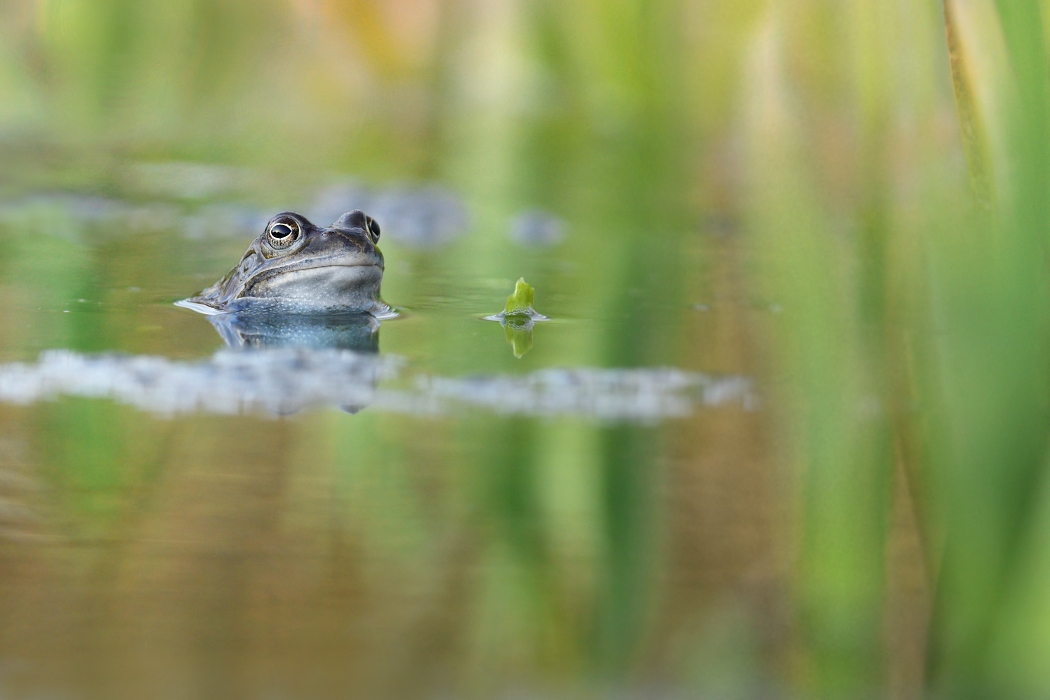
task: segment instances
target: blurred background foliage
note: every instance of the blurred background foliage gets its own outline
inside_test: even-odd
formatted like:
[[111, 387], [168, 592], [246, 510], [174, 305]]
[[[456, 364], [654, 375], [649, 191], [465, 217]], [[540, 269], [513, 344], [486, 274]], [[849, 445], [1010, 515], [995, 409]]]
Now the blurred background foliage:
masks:
[[[259, 430], [249, 419], [156, 421], [117, 407], [75, 400], [9, 414], [5, 440], [32, 446], [66, 534], [218, 528], [204, 548], [243, 554], [271, 538], [299, 547], [324, 530], [330, 571], [356, 574], [338, 580], [310, 570], [274, 583], [258, 564], [175, 559], [167, 573], [135, 569], [149, 547], [124, 543], [63, 562], [92, 572], [88, 601], [133, 617], [114, 597], [123, 591], [154, 619], [166, 614], [143, 580], [185, 581], [180, 566], [247, 596], [260, 587], [315, 615], [296, 627], [276, 612], [264, 621], [289, 625], [291, 639], [344, 640], [295, 590], [309, 583], [332, 609], [378, 630], [386, 666], [351, 665], [345, 676], [410, 693], [427, 676], [483, 695], [497, 677], [576, 690], [630, 683], [738, 697], [1044, 697], [1049, 694], [1050, 502], [1044, 477], [1048, 416], [1047, 235], [1050, 230], [1050, 94], [1046, 45], [1050, 3], [1033, 0], [954, 0], [917, 2], [784, 0], [8, 0], [0, 5], [0, 195], [65, 190], [141, 199], [156, 196], [129, 165], [175, 161], [245, 168], [254, 185], [222, 194], [282, 206], [341, 176], [371, 184], [438, 183], [462, 195], [473, 216], [469, 233], [441, 250], [420, 253], [392, 241], [386, 296], [423, 316], [384, 326], [384, 347], [445, 372], [522, 371], [550, 365], [673, 366], [761, 375], [768, 396], [761, 415], [717, 411], [666, 426], [630, 427], [482, 418], [426, 422], [365, 413], [282, 423], [253, 444], [228, 444], [224, 435]], [[200, 355], [215, 342], [208, 327], [158, 307], [221, 272], [243, 240], [188, 251], [171, 236], [89, 240], [48, 236], [54, 217], [34, 220], [39, 239], [7, 225], [3, 252], [3, 357], [21, 359], [47, 347]], [[493, 313], [521, 274], [536, 286], [539, 311], [580, 321], [586, 332], [541, 328], [534, 348], [518, 363], [497, 337], [477, 341], [464, 314]], [[563, 216], [571, 235], [553, 252], [522, 250], [500, 234], [508, 216], [530, 206]], [[16, 594], [61, 565], [36, 551], [4, 584]], [[192, 479], [228, 468], [253, 485], [249, 498], [228, 484], [211, 493]], [[251, 614], [257, 609], [211, 592], [183, 607]], [[27, 605], [4, 639], [52, 617]], [[57, 315], [78, 297], [105, 303], [104, 313]], [[188, 631], [185, 654], [200, 654], [202, 633]], [[217, 648], [251, 650], [250, 634], [245, 634]], [[456, 646], [431, 648], [455, 628]], [[148, 290], [141, 307], [128, 287]]]

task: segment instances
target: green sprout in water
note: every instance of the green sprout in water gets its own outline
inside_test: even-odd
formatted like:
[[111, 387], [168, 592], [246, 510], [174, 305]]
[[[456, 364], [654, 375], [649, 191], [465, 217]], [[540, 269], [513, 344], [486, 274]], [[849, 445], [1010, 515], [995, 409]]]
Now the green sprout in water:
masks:
[[532, 329], [535, 322], [548, 320], [547, 316], [537, 313], [533, 307], [535, 289], [520, 277], [515, 286], [514, 292], [507, 298], [504, 311], [492, 316], [485, 317], [485, 320], [499, 321], [504, 328], [507, 341], [512, 345], [515, 357], [520, 358], [533, 346], [533, 340]]
[[514, 292], [507, 299], [505, 309], [503, 313], [504, 317], [515, 315], [526, 315], [530, 316], [535, 313], [533, 306], [535, 292], [534, 288], [525, 281], [524, 278], [520, 278], [516, 283]]

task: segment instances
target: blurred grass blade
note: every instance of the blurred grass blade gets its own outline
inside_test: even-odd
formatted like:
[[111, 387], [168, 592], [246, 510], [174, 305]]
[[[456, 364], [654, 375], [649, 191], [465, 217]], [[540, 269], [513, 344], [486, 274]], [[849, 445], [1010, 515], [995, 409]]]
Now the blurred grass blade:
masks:
[[[1038, 484], [1044, 479], [1048, 420], [1048, 313], [1047, 244], [1050, 239], [1050, 147], [1050, 87], [1039, 5], [1031, 0], [947, 0], [945, 14], [958, 109], [968, 152], [988, 148], [993, 165], [997, 205], [993, 215], [970, 225], [969, 236], [942, 242], [932, 251], [942, 271], [939, 291], [947, 333], [940, 339], [942, 372], [952, 428], [951, 461], [938, 473], [949, 531], [935, 605], [931, 654], [931, 685], [944, 697], [1003, 697], [1020, 688], [1019, 678], [998, 675], [990, 651], [1007, 638], [1021, 639], [1003, 613], [1018, 587], [1024, 587], [1023, 554], [1039, 513]], [[971, 171], [979, 181], [981, 163], [970, 157]], [[1027, 614], [1028, 632], [1036, 618]]]
[[752, 88], [747, 123], [750, 208], [763, 290], [784, 307], [771, 334], [780, 376], [788, 377], [779, 406], [785, 434], [788, 472], [796, 478], [799, 558], [795, 581], [807, 673], [801, 683], [805, 697], [864, 697], [881, 682], [879, 632], [884, 569], [883, 561], [889, 468], [884, 409], [873, 386], [877, 385], [858, 324], [859, 291], [840, 260], [849, 253], [835, 234], [815, 180], [789, 84], [782, 38], [784, 15], [772, 12], [751, 51], [748, 82]]
[[943, 7], [946, 36], [956, 104], [973, 190], [978, 201], [986, 208], [991, 208], [995, 200], [995, 193], [989, 149], [987, 128], [977, 99], [972, 71], [973, 56], [967, 54], [966, 49], [970, 44], [963, 40], [959, 24], [957, 4], [956, 0], [944, 0]]

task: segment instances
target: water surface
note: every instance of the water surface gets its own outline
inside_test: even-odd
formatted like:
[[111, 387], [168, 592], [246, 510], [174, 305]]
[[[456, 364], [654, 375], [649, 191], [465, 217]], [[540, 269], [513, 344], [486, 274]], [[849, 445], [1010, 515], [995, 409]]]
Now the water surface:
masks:
[[[224, 274], [271, 213], [264, 201], [193, 204], [154, 195], [150, 199], [65, 193], [16, 193], [0, 205], [4, 331], [0, 336], [0, 682], [12, 695], [72, 697], [294, 697], [469, 696], [599, 697], [614, 690], [642, 697], [684, 697], [712, 682], [765, 688], [778, 653], [780, 572], [775, 553], [774, 477], [763, 463], [762, 405], [746, 338], [746, 320], [773, 312], [720, 283], [726, 270], [687, 285], [667, 280], [727, 264], [733, 243], [690, 230], [665, 236], [675, 248], [677, 269], [648, 264], [632, 243], [652, 233], [623, 223], [627, 234], [602, 240], [603, 223], [526, 211], [522, 216], [559, 236], [523, 237], [522, 217], [508, 216], [499, 231], [481, 228], [462, 194], [432, 186], [362, 190], [335, 185], [282, 206], [320, 217], [361, 206], [381, 220], [387, 265], [383, 297], [402, 310], [401, 318], [368, 324], [284, 320], [222, 325], [172, 304]], [[536, 287], [536, 308], [553, 320], [534, 326], [529, 348], [518, 357], [502, 326], [481, 319], [499, 310], [520, 274]], [[201, 179], [206, 166], [155, 166], [149, 172]]]

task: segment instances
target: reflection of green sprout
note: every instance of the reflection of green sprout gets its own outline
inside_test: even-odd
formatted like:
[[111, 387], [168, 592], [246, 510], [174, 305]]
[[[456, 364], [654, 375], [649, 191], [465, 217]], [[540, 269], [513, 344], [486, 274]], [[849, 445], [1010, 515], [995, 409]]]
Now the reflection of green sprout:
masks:
[[516, 358], [520, 358], [533, 347], [533, 323], [531, 319], [520, 325], [509, 319], [504, 325], [506, 341], [511, 344], [513, 352]]
[[515, 356], [520, 358], [532, 347], [533, 341], [532, 330], [535, 322], [549, 320], [547, 317], [535, 311], [533, 307], [535, 289], [520, 277], [515, 286], [515, 290], [507, 299], [504, 311], [492, 316], [484, 317], [488, 320], [498, 321], [504, 326], [506, 339], [512, 346]]

